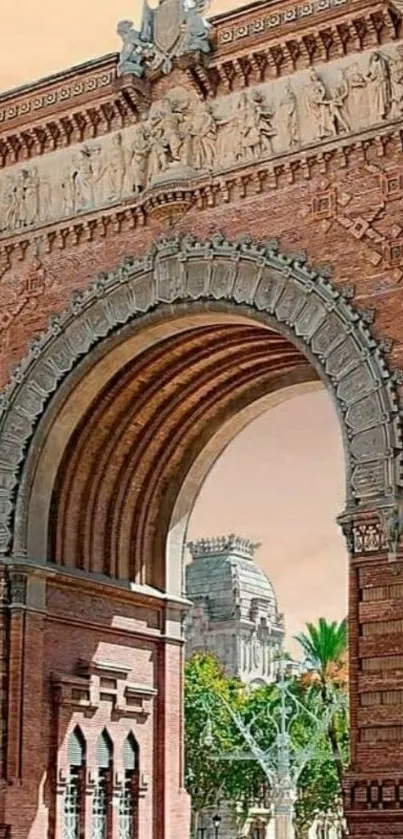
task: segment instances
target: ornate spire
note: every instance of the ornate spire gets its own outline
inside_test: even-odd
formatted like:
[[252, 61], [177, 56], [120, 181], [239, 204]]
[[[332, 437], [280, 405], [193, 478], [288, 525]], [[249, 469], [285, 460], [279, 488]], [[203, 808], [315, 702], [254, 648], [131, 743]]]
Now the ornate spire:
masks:
[[188, 543], [187, 546], [191, 553], [193, 560], [199, 559], [203, 557], [227, 554], [234, 554], [252, 560], [254, 559], [256, 549], [260, 547], [260, 543], [255, 543], [250, 540], [235, 534], [229, 534], [231, 535], [211, 538], [202, 538]]

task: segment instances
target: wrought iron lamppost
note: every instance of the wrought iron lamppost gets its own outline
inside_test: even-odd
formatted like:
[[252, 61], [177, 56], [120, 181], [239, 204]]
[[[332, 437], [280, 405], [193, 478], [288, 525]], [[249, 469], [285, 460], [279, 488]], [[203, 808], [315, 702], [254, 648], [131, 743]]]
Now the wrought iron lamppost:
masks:
[[217, 813], [212, 819], [214, 827], [214, 839], [218, 839], [219, 835], [219, 827], [221, 822], [221, 818]]
[[[251, 724], [247, 726], [241, 718], [222, 697], [221, 701], [226, 707], [233, 721], [249, 747], [251, 752], [217, 755], [217, 760], [257, 760], [270, 784], [272, 792], [275, 839], [293, 839], [293, 819], [299, 778], [304, 768], [314, 757], [319, 739], [328, 726], [332, 716], [346, 703], [343, 696], [330, 705], [320, 718], [308, 709], [290, 692], [286, 678], [286, 666], [293, 663], [284, 659], [279, 661], [279, 680], [277, 684], [280, 693], [279, 722], [272, 714], [268, 714], [268, 718], [275, 728], [276, 734], [274, 745], [265, 751], [261, 748], [251, 733]], [[309, 744], [305, 747], [298, 749], [292, 747], [290, 733], [291, 725], [300, 711], [308, 715], [316, 725]], [[208, 718], [205, 744], [211, 747], [214, 742], [210, 716]]]

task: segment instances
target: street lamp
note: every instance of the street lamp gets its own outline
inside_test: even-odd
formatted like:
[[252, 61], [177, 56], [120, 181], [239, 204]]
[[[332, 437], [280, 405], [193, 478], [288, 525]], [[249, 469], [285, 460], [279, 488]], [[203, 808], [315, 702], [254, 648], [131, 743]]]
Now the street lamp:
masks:
[[212, 819], [214, 827], [214, 839], [218, 839], [219, 833], [219, 827], [221, 822], [221, 818], [217, 813]]
[[[279, 678], [277, 682], [279, 693], [278, 717], [268, 713], [268, 718], [274, 726], [276, 734], [273, 746], [266, 751], [260, 747], [252, 735], [251, 726], [246, 724], [240, 714], [236, 713], [222, 696], [221, 701], [226, 707], [239, 732], [250, 749], [249, 753], [233, 753], [216, 755], [217, 760], [256, 760], [267, 777], [272, 790], [273, 810], [276, 839], [290, 839], [293, 834], [292, 827], [298, 780], [307, 763], [314, 758], [319, 738], [327, 728], [331, 719], [344, 703], [344, 699], [335, 701], [320, 717], [303, 706], [296, 696], [290, 693], [287, 676], [290, 665], [289, 660], [279, 659]], [[309, 716], [314, 724], [313, 736], [307, 746], [295, 749], [291, 744], [290, 729], [299, 710]], [[207, 734], [209, 744], [213, 738], [210, 716]], [[218, 825], [221, 820], [217, 815], [213, 820], [214, 825]], [[218, 826], [214, 838], [218, 838]]]

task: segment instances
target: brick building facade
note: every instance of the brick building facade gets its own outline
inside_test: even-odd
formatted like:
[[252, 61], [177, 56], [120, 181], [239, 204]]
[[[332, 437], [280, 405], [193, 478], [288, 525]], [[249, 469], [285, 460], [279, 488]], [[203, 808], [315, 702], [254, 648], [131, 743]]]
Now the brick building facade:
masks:
[[336, 405], [345, 444], [346, 508], [339, 521], [346, 536], [350, 567], [350, 680], [352, 740], [351, 768], [345, 780], [346, 806], [352, 837], [392, 839], [403, 834], [403, 635], [401, 523], [402, 445], [400, 403], [403, 251], [402, 90], [401, 19], [398, 0], [313, 0], [309, 3], [259, 2], [213, 19], [207, 31], [197, 7], [163, 0], [155, 13], [146, 10], [140, 35], [126, 21], [118, 28], [124, 43], [120, 56], [111, 55], [0, 97], [1, 290], [0, 357], [0, 590], [1, 732], [0, 836], [21, 839], [89, 837], [95, 824], [100, 836], [171, 839], [186, 835], [190, 808], [183, 785], [182, 710], [183, 622], [187, 607], [183, 592], [182, 552], [188, 518], [201, 483], [218, 454], [239, 429], [278, 399], [323, 384]]

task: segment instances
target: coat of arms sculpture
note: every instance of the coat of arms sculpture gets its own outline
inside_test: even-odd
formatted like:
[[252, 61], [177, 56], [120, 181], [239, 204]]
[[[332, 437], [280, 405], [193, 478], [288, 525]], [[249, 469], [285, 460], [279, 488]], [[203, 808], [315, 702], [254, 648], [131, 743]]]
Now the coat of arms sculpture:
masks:
[[173, 59], [191, 52], [210, 53], [211, 46], [208, 35], [209, 25], [202, 16], [207, 8], [207, 0], [159, 0], [158, 8], [152, 9], [144, 0], [142, 20], [140, 31], [135, 29], [132, 21], [119, 21], [117, 31], [123, 42], [119, 58], [118, 75], [132, 74], [139, 78], [143, 77], [146, 67], [154, 70], [160, 69], [167, 74], [172, 68]]

